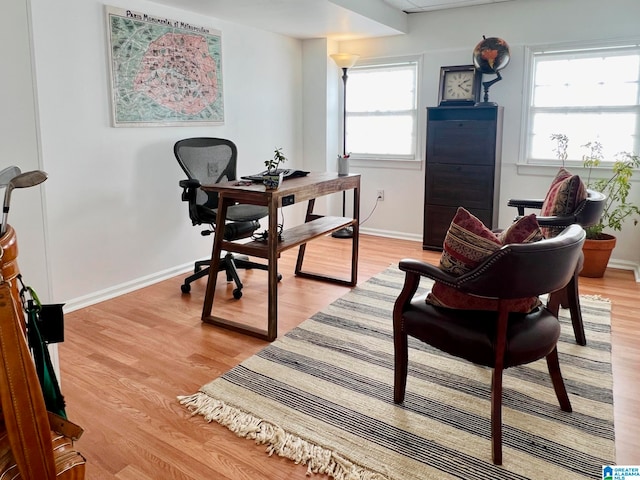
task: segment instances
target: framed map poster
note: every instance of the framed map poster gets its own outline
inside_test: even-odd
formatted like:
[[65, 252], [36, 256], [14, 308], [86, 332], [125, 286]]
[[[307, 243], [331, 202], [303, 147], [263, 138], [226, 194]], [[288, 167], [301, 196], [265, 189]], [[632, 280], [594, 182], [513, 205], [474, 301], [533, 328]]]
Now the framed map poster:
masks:
[[221, 48], [221, 32], [210, 28], [192, 25], [185, 22], [119, 8], [106, 6], [113, 125], [117, 127], [219, 125], [224, 123], [224, 115]]

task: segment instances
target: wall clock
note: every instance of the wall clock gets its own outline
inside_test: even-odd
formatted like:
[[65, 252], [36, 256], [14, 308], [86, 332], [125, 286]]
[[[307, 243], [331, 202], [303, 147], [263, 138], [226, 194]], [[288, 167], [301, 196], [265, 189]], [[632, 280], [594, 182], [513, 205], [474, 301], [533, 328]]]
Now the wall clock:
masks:
[[465, 65], [461, 66], [451, 66], [441, 67], [440, 72], [439, 97], [439, 106], [456, 105], [462, 105], [469, 106], [479, 102], [480, 98], [481, 84], [482, 73], [472, 65]]

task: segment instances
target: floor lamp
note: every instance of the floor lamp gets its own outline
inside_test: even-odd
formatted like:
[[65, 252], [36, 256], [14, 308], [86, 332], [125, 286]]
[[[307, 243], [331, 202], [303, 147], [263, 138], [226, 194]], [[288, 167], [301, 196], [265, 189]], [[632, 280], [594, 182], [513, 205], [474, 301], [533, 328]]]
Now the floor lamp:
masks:
[[[353, 67], [360, 55], [346, 53], [330, 54], [336, 64], [342, 69], [343, 93], [343, 117], [342, 122], [343, 130], [342, 134], [343, 146], [343, 156], [347, 156], [346, 143], [346, 86], [348, 77], [347, 72], [349, 68]], [[346, 227], [332, 233], [332, 236], [336, 238], [353, 238], [353, 227]], [[343, 197], [342, 216], [346, 217], [346, 191], [342, 192]]]

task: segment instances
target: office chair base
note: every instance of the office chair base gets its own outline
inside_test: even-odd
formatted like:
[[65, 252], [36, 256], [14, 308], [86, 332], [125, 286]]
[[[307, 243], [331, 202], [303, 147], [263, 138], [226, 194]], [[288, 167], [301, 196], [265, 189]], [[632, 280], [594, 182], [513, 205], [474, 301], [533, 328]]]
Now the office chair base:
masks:
[[[241, 269], [250, 270], [252, 269], [269, 270], [267, 265], [250, 261], [247, 256], [235, 256], [228, 252], [221, 260], [219, 266], [219, 271], [225, 271], [227, 282], [234, 282], [236, 286], [232, 293], [235, 299], [240, 299], [242, 296], [242, 291], [243, 285], [236, 270]], [[194, 273], [185, 279], [181, 287], [182, 293], [187, 294], [191, 291], [191, 283], [198, 279], [209, 275], [210, 269], [210, 261], [206, 260], [195, 262]], [[283, 275], [279, 274], [277, 276], [278, 281], [281, 281]]]
[[344, 239], [349, 238], [353, 238], [353, 231], [352, 227], [346, 227], [332, 233], [331, 236], [335, 238], [340, 238]]

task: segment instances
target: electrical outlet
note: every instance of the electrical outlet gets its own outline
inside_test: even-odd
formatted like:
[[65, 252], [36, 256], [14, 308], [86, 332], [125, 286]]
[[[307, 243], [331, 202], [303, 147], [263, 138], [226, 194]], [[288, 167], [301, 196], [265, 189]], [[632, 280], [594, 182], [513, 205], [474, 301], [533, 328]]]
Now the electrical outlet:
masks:
[[377, 194], [376, 199], [380, 201], [384, 201], [384, 190], [377, 190]]

